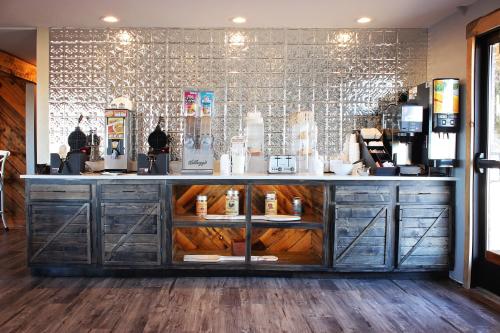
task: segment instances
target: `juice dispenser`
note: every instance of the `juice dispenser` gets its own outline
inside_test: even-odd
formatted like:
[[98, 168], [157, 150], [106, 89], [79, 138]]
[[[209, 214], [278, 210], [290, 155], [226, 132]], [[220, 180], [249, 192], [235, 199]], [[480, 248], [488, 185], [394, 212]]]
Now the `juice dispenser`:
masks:
[[450, 78], [433, 79], [432, 86], [432, 115], [431, 119], [432, 124], [429, 136], [428, 159], [431, 167], [454, 167], [456, 159], [456, 134], [459, 130], [459, 80]]

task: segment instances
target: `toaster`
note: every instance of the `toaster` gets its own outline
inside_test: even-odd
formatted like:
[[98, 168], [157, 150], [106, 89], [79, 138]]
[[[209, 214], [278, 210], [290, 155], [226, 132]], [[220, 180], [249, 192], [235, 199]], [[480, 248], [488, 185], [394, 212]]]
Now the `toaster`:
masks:
[[284, 174], [296, 173], [297, 169], [297, 161], [296, 156], [292, 155], [271, 155], [269, 158], [268, 173], [273, 174], [285, 173]]

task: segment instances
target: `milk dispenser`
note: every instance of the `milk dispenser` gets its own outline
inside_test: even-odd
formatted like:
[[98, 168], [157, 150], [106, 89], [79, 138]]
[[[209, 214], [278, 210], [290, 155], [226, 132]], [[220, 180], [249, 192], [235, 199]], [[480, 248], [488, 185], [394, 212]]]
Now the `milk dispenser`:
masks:
[[187, 90], [183, 92], [183, 111], [185, 119], [184, 128], [183, 148], [182, 171], [183, 174], [213, 174], [213, 161], [214, 157], [213, 146], [213, 138], [211, 132], [211, 120], [214, 110], [214, 93], [210, 91]]
[[106, 171], [116, 172], [136, 171], [136, 142], [135, 138], [136, 126], [136, 119], [135, 112], [128, 109], [105, 109], [105, 142], [104, 167]]

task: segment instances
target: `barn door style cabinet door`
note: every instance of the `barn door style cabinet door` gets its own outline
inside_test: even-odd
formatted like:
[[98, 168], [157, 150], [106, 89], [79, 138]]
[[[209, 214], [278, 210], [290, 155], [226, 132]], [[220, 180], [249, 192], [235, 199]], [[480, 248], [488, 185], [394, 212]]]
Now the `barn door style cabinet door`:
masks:
[[411, 185], [401, 185], [399, 192], [398, 219], [399, 229], [397, 263], [398, 270], [448, 270], [450, 261], [450, 254], [452, 247], [452, 209], [450, 203], [452, 199], [452, 189], [447, 185]]
[[333, 266], [336, 271], [383, 271], [391, 269], [393, 230], [391, 186], [381, 185], [335, 185], [334, 190], [334, 207]]
[[162, 232], [163, 228], [162, 217], [162, 194], [166, 186], [161, 183], [142, 184], [122, 183], [116, 184], [100, 184], [101, 208], [101, 259], [103, 265], [148, 266], [159, 266], [162, 262]]
[[90, 264], [92, 260], [91, 249], [91, 210], [92, 186], [88, 184], [28, 184], [28, 193], [29, 199], [27, 207], [28, 221], [28, 255], [30, 264]]

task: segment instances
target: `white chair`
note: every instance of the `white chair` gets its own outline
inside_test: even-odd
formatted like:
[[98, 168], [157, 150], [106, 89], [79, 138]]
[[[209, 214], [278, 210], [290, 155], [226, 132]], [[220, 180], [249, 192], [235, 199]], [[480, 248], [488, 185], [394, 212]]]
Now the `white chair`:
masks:
[[8, 232], [8, 227], [6, 221], [4, 210], [4, 184], [5, 166], [7, 158], [11, 155], [9, 151], [0, 150], [0, 216], [2, 220], [4, 229]]

